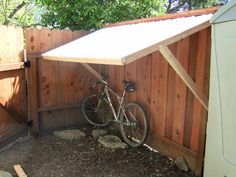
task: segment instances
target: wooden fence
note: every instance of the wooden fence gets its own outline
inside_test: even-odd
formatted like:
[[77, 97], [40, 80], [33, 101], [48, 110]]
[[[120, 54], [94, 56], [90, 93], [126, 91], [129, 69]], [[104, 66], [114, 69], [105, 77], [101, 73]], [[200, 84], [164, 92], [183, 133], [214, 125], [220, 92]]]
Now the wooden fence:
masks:
[[44, 130], [68, 126], [83, 123], [84, 119], [81, 118], [79, 106], [84, 97], [89, 94], [89, 87], [92, 76], [78, 63], [44, 61], [39, 55], [44, 52], [62, 45], [80, 37], [81, 37], [87, 33], [85, 32], [66, 30], [62, 31], [58, 30], [41, 29], [41, 30], [32, 28], [25, 31], [26, 41], [27, 59], [31, 62], [31, 66], [29, 69], [29, 86], [30, 110], [31, 116], [34, 120], [34, 131], [38, 131], [40, 129]]
[[[207, 112], [169, 65], [159, 52], [155, 52], [126, 66], [112, 66], [94, 65], [92, 66], [100, 72], [109, 73], [111, 83], [114, 88], [121, 92], [123, 79], [135, 81], [137, 85], [137, 91], [128, 95], [129, 100], [139, 102], [144, 106], [149, 118], [150, 130], [150, 135], [148, 139], [148, 144], [162, 152], [174, 158], [183, 154], [191, 169], [200, 174], [202, 168], [204, 153]], [[54, 128], [82, 123], [84, 119], [81, 117], [79, 107], [81, 102], [91, 91], [90, 87], [95, 78], [84, 68], [78, 63], [74, 63], [50, 61], [45, 61], [39, 56], [44, 52], [66, 43], [87, 34], [77, 31], [73, 32], [69, 30], [64, 31], [43, 29], [27, 29], [26, 34], [27, 57], [31, 62], [31, 67], [29, 70], [29, 84], [30, 108], [31, 116], [34, 120], [34, 130]], [[208, 95], [209, 81], [210, 57], [210, 28], [207, 28], [175, 43], [169, 46], [171, 50], [180, 61], [180, 62], [206, 96]]]
[[23, 64], [24, 56], [24, 46], [23, 29], [9, 26], [0, 26], [0, 37], [1, 35], [0, 42], [0, 142], [8, 138], [14, 134], [22, 130], [23, 126], [19, 125], [27, 122], [27, 109], [26, 86], [25, 73]]
[[[205, 109], [186, 86], [182, 80], [177, 76], [175, 72], [158, 51], [125, 66], [109, 66], [109, 74], [113, 84], [118, 90], [122, 90], [122, 80], [125, 79], [131, 80], [136, 82], [138, 88], [136, 92], [130, 94], [130, 100], [136, 101], [140, 103], [144, 106], [149, 118], [150, 129], [151, 131], [148, 143], [156, 148], [160, 151], [169, 155], [174, 158], [182, 154], [185, 158], [191, 168], [200, 173], [203, 161], [204, 153], [206, 130], [207, 112]], [[209, 88], [209, 81], [211, 41], [210, 42], [211, 31], [210, 27], [177, 42], [169, 46], [171, 50], [179, 60], [179, 61], [205, 95], [208, 96]]]

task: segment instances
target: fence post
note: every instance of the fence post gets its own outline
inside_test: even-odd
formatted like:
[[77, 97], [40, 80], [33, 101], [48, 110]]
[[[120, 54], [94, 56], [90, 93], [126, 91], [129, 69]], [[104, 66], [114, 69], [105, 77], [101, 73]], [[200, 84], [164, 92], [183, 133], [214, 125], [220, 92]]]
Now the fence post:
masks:
[[38, 111], [38, 99], [37, 82], [38, 79], [37, 74], [37, 58], [35, 57], [30, 57], [29, 56], [28, 61], [30, 61], [30, 65], [31, 65], [28, 69], [28, 88], [29, 106], [29, 112], [30, 120], [34, 121], [33, 122], [33, 127], [32, 131], [33, 133], [37, 133], [39, 132], [39, 128]]

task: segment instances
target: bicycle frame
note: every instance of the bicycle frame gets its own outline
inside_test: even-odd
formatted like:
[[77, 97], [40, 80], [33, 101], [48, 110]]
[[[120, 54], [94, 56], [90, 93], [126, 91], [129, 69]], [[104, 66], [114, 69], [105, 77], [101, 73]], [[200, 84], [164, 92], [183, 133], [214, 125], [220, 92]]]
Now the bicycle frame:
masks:
[[[109, 88], [107, 84], [105, 82], [105, 86], [104, 89], [101, 93], [101, 96], [104, 96], [105, 93], [106, 99], [105, 97], [105, 101], [107, 101], [112, 111], [113, 115], [115, 119], [114, 121], [121, 123], [122, 123], [125, 124], [119, 120], [120, 117], [122, 112], [124, 112], [124, 98], [126, 93], [125, 88], [122, 94], [122, 96], [119, 95], [110, 88]], [[116, 112], [111, 100], [111, 97], [109, 93], [110, 92], [114, 95], [115, 95], [118, 101], [119, 105], [118, 111]]]

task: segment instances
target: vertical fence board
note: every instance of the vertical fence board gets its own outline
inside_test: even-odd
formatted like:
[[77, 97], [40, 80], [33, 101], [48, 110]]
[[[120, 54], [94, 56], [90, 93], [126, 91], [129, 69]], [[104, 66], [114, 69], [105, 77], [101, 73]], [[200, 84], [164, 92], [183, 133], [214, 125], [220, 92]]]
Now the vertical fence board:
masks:
[[[50, 63], [52, 66], [52, 81], [53, 79], [52, 93], [51, 93], [53, 98], [52, 103], [57, 106], [60, 105], [64, 105], [64, 102], [63, 95], [64, 94], [63, 89], [64, 82], [63, 75], [64, 77], [63, 63], [61, 62], [53, 61], [49, 61], [46, 63]], [[51, 31], [51, 49], [61, 46], [63, 42], [62, 41], [62, 33], [59, 29], [55, 29]], [[55, 122], [59, 122], [63, 125], [65, 121], [65, 110], [62, 110], [58, 111], [53, 111], [51, 114], [51, 119], [55, 119]]]
[[[173, 121], [173, 125], [172, 140], [177, 143], [181, 145], [183, 144], [184, 134], [185, 107], [186, 103], [186, 92], [187, 88], [184, 82], [180, 79], [178, 75], [176, 75], [175, 85], [176, 89], [176, 91], [174, 97], [174, 101], [173, 114], [174, 116]], [[185, 70], [188, 71], [189, 42], [189, 38], [186, 38], [178, 42], [177, 49], [177, 58]]]
[[[137, 62], [132, 62], [134, 63], [131, 63], [127, 65], [126, 66], [126, 71], [125, 76], [126, 80], [130, 81], [134, 81], [135, 83], [136, 79], [136, 75], [137, 77], [136, 72], [137, 72], [136, 67]], [[132, 93], [127, 93], [127, 94], [126, 98], [131, 102], [135, 102], [136, 100], [136, 92], [130, 92]]]
[[37, 59], [32, 57], [27, 60], [30, 61], [31, 65], [31, 66], [28, 70], [28, 85], [29, 105], [30, 119], [33, 120], [33, 132], [35, 132], [35, 133], [39, 131], [39, 127], [38, 110], [38, 83], [37, 76], [38, 78], [37, 67]]
[[[174, 104], [175, 86], [175, 80], [176, 74], [174, 70], [172, 69], [170, 65], [168, 65], [168, 81], [167, 96], [167, 100], [166, 119], [165, 136], [166, 138], [171, 139], [172, 139], [173, 121], [173, 108]], [[176, 56], [177, 46], [176, 42], [175, 44], [170, 45], [169, 47], [173, 54]]]
[[[199, 38], [198, 49], [196, 68], [196, 83], [203, 92], [204, 82], [205, 67], [207, 44], [207, 31], [205, 30], [203, 30], [199, 32]], [[195, 151], [198, 151], [198, 146], [199, 134], [200, 126], [202, 119], [201, 115], [202, 109], [204, 109], [200, 103], [196, 98], [194, 98], [193, 111], [193, 121], [192, 126], [191, 149]]]
[[[39, 90], [39, 106], [48, 106], [52, 105], [52, 94], [51, 96], [52, 88], [52, 77], [51, 79], [52, 71], [52, 67], [51, 63], [41, 59], [42, 58], [37, 58], [38, 65], [36, 69], [39, 74], [37, 80], [38, 78], [39, 84], [38, 82]], [[42, 50], [42, 52], [46, 52], [46, 51], [50, 50], [51, 46], [51, 31], [48, 29], [43, 29], [39, 31], [38, 32], [39, 39], [40, 45], [40, 50]], [[40, 69], [37, 68], [42, 68], [42, 70]]]
[[[184, 141], [183, 145], [188, 148], [190, 148], [192, 127], [193, 106], [194, 96], [192, 92], [188, 89], [187, 90], [186, 102], [185, 113], [185, 118], [184, 137]], [[189, 63], [188, 72], [194, 82], [195, 80], [196, 64], [198, 49], [198, 42], [199, 36], [198, 38], [199, 33], [195, 33], [194, 35], [190, 36], [189, 56]]]
[[109, 68], [109, 83], [112, 88], [114, 88], [115, 78], [115, 67], [117, 66], [110, 65]]
[[150, 121], [152, 121], [155, 125], [154, 129], [152, 130], [159, 134], [163, 137], [165, 136], [165, 131], [166, 115], [166, 111], [167, 91], [167, 86], [168, 68], [168, 64], [159, 52], [156, 52], [152, 54], [152, 71], [151, 92], [151, 112]]
[[[61, 62], [61, 64], [64, 73], [62, 74], [63, 84], [63, 94], [64, 104], [66, 105], [73, 104], [73, 97], [74, 97], [77, 90], [74, 89], [74, 85], [76, 84], [69, 79], [74, 78], [73, 74], [74, 68], [79, 64], [68, 62]], [[78, 123], [71, 118], [73, 118], [73, 114], [77, 114], [75, 110], [76, 109], [68, 109], [70, 110], [65, 110], [64, 115], [65, 113], [65, 125], [72, 125]], [[65, 30], [63, 31], [62, 32], [62, 44], [65, 44], [73, 40], [73, 32], [70, 30]], [[66, 73], [68, 74], [65, 74]]]
[[[202, 108], [200, 124], [199, 132], [198, 145], [198, 152], [196, 170], [197, 168], [197, 174], [202, 174], [203, 160], [204, 160], [205, 146], [206, 132], [207, 118], [208, 112], [203, 108]], [[210, 65], [211, 47], [211, 38], [206, 37], [206, 45], [205, 62], [204, 74], [203, 83], [203, 92], [208, 98], [209, 96], [209, 89], [210, 71]], [[210, 28], [206, 28], [205, 31], [207, 35], [205, 36], [210, 36], [211, 34], [211, 30]]]
[[148, 55], [148, 56], [142, 58], [137, 61], [137, 74], [136, 82], [137, 92], [136, 90], [137, 98], [137, 102], [142, 105], [144, 109], [147, 116], [150, 117], [150, 105], [149, 107], [151, 100], [151, 91], [150, 93], [151, 87], [151, 71], [152, 55]]
[[124, 87], [123, 86], [123, 80], [125, 80], [125, 66], [115, 66], [114, 71], [115, 69], [115, 80], [114, 87], [117, 91], [118, 92], [122, 92]]
[[[53, 84], [52, 89], [53, 101], [52, 99], [53, 105], [63, 105], [63, 89], [62, 85], [64, 84], [63, 81], [65, 81], [61, 78], [63, 78], [63, 73], [64, 73], [62, 65], [63, 65], [62, 62], [53, 61], [48, 61], [47, 64], [49, 64], [49, 62], [52, 66], [52, 76]], [[52, 49], [57, 47], [61, 46], [63, 42], [62, 41], [62, 34], [60, 30], [58, 29], [54, 29], [56, 30], [52, 30], [51, 34], [52, 38], [51, 39], [51, 47]]]

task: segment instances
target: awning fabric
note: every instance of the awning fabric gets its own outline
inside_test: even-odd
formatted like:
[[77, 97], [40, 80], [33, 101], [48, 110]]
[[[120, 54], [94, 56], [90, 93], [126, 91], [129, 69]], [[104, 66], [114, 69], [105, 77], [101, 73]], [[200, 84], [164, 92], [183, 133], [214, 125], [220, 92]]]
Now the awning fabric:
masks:
[[112, 27], [103, 28], [88, 35], [73, 41], [67, 44], [47, 52], [42, 55], [44, 59], [60, 61], [78, 62], [85, 63], [109, 64], [116, 65], [122, 65], [130, 63], [134, 61], [139, 58], [158, 50], [158, 46], [163, 45], [168, 45], [192, 34], [205, 28], [210, 25], [209, 21], [212, 17], [212, 13], [207, 15], [204, 15], [172, 19], [159, 21]]

